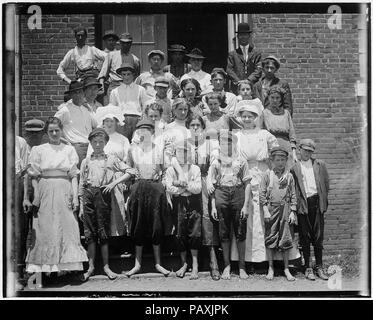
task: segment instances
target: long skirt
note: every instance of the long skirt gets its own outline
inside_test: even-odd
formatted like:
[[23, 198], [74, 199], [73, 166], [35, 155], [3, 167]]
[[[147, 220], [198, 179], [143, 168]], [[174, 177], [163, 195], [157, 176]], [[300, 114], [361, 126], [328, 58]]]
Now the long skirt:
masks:
[[[247, 227], [245, 257], [245, 262], [259, 262], [268, 261], [265, 244], [265, 235], [264, 214], [259, 204], [259, 187], [261, 179], [264, 173], [269, 168], [266, 162], [259, 162], [254, 167], [249, 163], [250, 170], [253, 177], [251, 181], [251, 196], [249, 208], [249, 215], [247, 221]], [[289, 252], [289, 259], [292, 260], [299, 258], [300, 256], [296, 239], [293, 239], [293, 246]], [[238, 251], [236, 241], [232, 241], [231, 252], [231, 260], [238, 261]], [[274, 260], [282, 260], [283, 258], [281, 253], [277, 252], [274, 255]]]
[[88, 261], [86, 252], [80, 242], [79, 228], [77, 220], [71, 208], [72, 204], [72, 187], [71, 183], [68, 179], [58, 178], [51, 178], [47, 179], [41, 178], [38, 185], [39, 189], [40, 202], [39, 211], [33, 221], [32, 231], [34, 236], [26, 258], [26, 272], [49, 272], [83, 270], [83, 262]]
[[130, 220], [129, 223], [130, 235], [134, 241], [135, 245], [139, 246], [143, 246], [147, 238], [150, 238], [153, 245], [159, 245], [164, 235], [171, 235], [173, 223], [172, 217], [167, 203], [166, 194], [162, 183], [143, 179], [134, 183], [131, 187], [128, 204], [129, 216]]

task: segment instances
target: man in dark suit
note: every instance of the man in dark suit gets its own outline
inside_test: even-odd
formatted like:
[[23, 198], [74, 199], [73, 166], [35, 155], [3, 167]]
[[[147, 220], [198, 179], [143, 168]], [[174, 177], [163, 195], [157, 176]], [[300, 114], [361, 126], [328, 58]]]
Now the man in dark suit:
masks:
[[252, 29], [248, 23], [239, 23], [237, 32], [236, 30], [239, 47], [232, 51], [228, 53], [228, 58], [226, 71], [231, 81], [231, 90], [237, 94], [237, 85], [239, 81], [244, 80], [249, 80], [253, 86], [261, 77], [261, 54], [254, 49], [254, 45], [252, 43]]
[[297, 212], [300, 242], [302, 249], [306, 269], [305, 274], [306, 278], [310, 280], [315, 280], [315, 276], [313, 270], [310, 266], [310, 245], [312, 244], [314, 248], [314, 252], [316, 260], [316, 266], [315, 270], [318, 277], [324, 280], [329, 280], [322, 268], [322, 255], [324, 227], [324, 215], [327, 210], [328, 206], [329, 178], [326, 166], [323, 161], [310, 158], [315, 149], [315, 144], [313, 140], [309, 139], [301, 139], [299, 147], [301, 160], [295, 163], [291, 170], [295, 180], [297, 201]]

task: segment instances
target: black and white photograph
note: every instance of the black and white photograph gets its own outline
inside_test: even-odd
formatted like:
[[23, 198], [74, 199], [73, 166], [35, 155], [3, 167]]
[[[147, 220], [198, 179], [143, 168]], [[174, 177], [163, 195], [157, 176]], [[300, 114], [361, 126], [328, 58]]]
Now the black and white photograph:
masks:
[[130, 299], [134, 297], [151, 299], [142, 312], [143, 316], [164, 315], [175, 317], [205, 315], [232, 316], [223, 304], [164, 309], [150, 302], [165, 298], [212, 299], [367, 298], [371, 297], [370, 116], [370, 2], [252, 2], [248, 1], [216, 2], [123, 2], [2, 2], [3, 106], [2, 110], [3, 146], [2, 249], [3, 297], [18, 300], [32, 298], [91, 298]]

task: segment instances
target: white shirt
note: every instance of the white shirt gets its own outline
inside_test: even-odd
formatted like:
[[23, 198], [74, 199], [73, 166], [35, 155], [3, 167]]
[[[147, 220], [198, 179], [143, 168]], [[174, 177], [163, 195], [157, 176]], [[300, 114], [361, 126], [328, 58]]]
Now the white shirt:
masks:
[[202, 92], [203, 92], [209, 89], [212, 89], [211, 79], [211, 75], [201, 70], [200, 70], [197, 72], [193, 70], [192, 69], [189, 73], [185, 74], [181, 77], [180, 82], [184, 80], [185, 79], [192, 78], [198, 81], [200, 84]]
[[55, 115], [55, 117], [59, 118], [63, 125], [63, 132], [67, 140], [71, 143], [88, 143], [88, 135], [93, 129], [97, 127], [97, 122], [92, 114], [87, 107], [83, 106], [77, 106], [73, 103], [71, 99], [69, 101], [61, 105]]
[[303, 177], [303, 182], [305, 189], [307, 198], [317, 194], [317, 188], [314, 173], [311, 159], [307, 160], [309, 161], [300, 161], [302, 175]]
[[15, 136], [15, 168], [16, 174], [21, 174], [27, 167], [28, 162], [29, 158], [30, 148], [27, 143], [25, 139], [19, 136]]
[[59, 66], [57, 70], [57, 75], [63, 80], [67, 79], [66, 72], [70, 65], [74, 65], [75, 73], [77, 69], [78, 69], [83, 71], [92, 68], [92, 67], [98, 69], [98, 61], [104, 61], [107, 54], [103, 51], [93, 46], [88, 46], [86, 45], [81, 48], [76, 47], [68, 51], [61, 62], [60, 62]]
[[244, 56], [244, 60], [247, 61], [248, 54], [248, 50], [250, 45], [249, 44], [246, 46], [240, 46], [240, 47], [242, 51]]
[[140, 116], [143, 114], [143, 111], [148, 100], [150, 100], [149, 96], [147, 95], [145, 89], [141, 86], [131, 82], [130, 86], [123, 83], [120, 86], [111, 91], [110, 98], [110, 104], [118, 106], [122, 109], [123, 114], [132, 114]]

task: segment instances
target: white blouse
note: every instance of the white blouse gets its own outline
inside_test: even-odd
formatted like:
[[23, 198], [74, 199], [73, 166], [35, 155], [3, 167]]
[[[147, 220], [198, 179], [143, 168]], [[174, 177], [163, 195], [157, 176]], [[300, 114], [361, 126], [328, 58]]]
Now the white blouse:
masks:
[[48, 171], [57, 170], [68, 173], [70, 177], [76, 176], [79, 172], [77, 166], [79, 159], [75, 149], [73, 146], [62, 143], [55, 145], [47, 143], [39, 146], [34, 146], [31, 150], [29, 161], [29, 165], [28, 172], [29, 175], [35, 177], [42, 175], [43, 173], [48, 174]]

